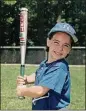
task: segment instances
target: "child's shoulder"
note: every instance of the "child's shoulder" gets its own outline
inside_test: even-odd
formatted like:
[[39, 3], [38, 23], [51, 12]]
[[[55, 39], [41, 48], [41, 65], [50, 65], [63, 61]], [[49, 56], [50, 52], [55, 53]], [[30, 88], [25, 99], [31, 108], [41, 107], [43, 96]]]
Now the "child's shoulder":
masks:
[[56, 62], [56, 66], [58, 66], [58, 67], [63, 69], [64, 70], [68, 71], [69, 69], [69, 68], [68, 64], [66, 60], [62, 59], [62, 60]]
[[41, 65], [45, 64], [46, 60], [44, 60], [39, 64]]

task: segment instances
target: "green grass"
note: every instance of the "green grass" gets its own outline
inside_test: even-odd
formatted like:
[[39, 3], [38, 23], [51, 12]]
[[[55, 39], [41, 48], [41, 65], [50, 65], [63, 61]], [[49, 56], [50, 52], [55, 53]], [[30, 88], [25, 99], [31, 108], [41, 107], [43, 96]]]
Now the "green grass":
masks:
[[[19, 109], [22, 110], [20, 109], [28, 110], [26, 109], [30, 110], [31, 108], [31, 98], [29, 98], [29, 97], [23, 100], [19, 100], [16, 95], [16, 79], [18, 75], [20, 72], [20, 65], [1, 65], [1, 109], [4, 110], [9, 110], [7, 109], [11, 110], [13, 109], [15, 110]], [[84, 67], [80, 68], [82, 67], [76, 68], [77, 67], [72, 67], [70, 68], [71, 76], [71, 84], [72, 82], [71, 87], [71, 104], [67, 107], [70, 109], [85, 109], [85, 69]], [[34, 66], [26, 66], [25, 73], [28, 75], [35, 71], [37, 68], [36, 66], [32, 67]]]
[[71, 69], [70, 67], [71, 77], [71, 103], [69, 107], [69, 109], [80, 109], [78, 110], [82, 109], [85, 109], [85, 67], [80, 68], [82, 67], [72, 67]]

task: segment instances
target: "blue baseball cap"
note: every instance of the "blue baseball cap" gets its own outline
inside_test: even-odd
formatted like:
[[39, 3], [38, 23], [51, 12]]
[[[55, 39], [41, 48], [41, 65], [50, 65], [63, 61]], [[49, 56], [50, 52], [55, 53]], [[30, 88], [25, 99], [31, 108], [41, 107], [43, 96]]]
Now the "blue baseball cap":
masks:
[[68, 34], [69, 36], [70, 34], [70, 36], [73, 40], [75, 42], [79, 41], [78, 40], [76, 36], [75, 35], [76, 33], [74, 29], [70, 24], [66, 23], [57, 23], [50, 31], [48, 34], [48, 38], [52, 33], [57, 32], [64, 32]]

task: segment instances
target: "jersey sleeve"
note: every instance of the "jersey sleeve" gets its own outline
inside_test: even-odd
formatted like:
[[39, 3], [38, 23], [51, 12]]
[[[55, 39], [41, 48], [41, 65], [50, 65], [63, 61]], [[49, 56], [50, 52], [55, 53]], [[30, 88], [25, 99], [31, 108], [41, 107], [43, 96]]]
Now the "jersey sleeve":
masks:
[[68, 73], [61, 68], [59, 68], [55, 70], [45, 74], [41, 80], [38, 85], [46, 87], [53, 90], [58, 93], [61, 93], [61, 91], [65, 82], [67, 74]]

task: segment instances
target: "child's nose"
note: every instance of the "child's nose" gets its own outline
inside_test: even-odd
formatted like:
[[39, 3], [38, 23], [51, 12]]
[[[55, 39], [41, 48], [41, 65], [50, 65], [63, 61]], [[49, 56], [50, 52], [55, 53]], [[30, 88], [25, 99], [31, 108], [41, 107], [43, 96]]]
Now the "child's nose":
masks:
[[63, 46], [60, 45], [57, 49], [59, 51], [63, 51]]

